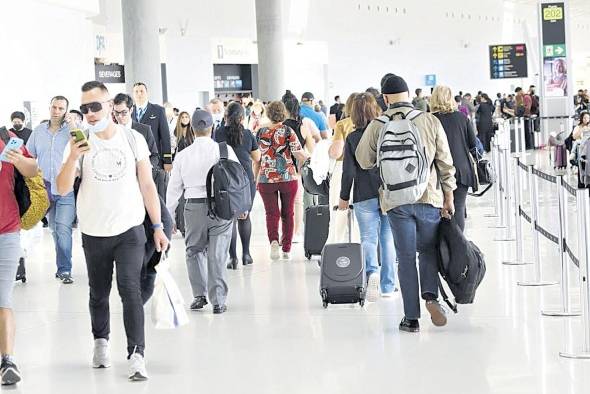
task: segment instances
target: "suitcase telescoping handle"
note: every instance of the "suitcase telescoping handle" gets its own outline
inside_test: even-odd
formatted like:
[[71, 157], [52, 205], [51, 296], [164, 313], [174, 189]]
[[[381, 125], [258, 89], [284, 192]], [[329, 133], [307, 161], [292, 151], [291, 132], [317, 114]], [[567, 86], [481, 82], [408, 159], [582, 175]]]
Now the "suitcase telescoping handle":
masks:
[[[353, 212], [354, 208], [353, 204], [350, 204], [347, 211], [348, 217], [348, 225], [349, 243], [352, 243], [352, 232], [354, 217]], [[339, 208], [336, 204], [333, 208], [333, 211], [337, 211], [340, 209]]]

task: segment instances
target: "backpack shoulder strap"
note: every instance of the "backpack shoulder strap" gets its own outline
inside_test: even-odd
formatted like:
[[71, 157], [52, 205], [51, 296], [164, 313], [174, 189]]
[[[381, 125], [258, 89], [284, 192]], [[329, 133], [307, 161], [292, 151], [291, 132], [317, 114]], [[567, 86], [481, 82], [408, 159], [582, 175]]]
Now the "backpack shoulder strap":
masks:
[[136, 162], [136, 164], [138, 160], [137, 145], [137, 141], [134, 134], [132, 130], [130, 129], [125, 128], [125, 132], [127, 140], [132, 151]]
[[221, 159], [228, 159], [228, 147], [226, 142], [221, 142], [220, 144], [219, 142], [220, 158]]
[[386, 124], [390, 121], [390, 120], [389, 116], [385, 115], [378, 116], [375, 120], [381, 123]]
[[415, 120], [417, 118], [423, 114], [425, 112], [423, 112], [419, 110], [413, 109], [406, 114], [406, 118], [407, 118], [411, 121]]
[[215, 218], [214, 207], [214, 199], [212, 183], [213, 179], [213, 170], [215, 166], [212, 166], [209, 170], [206, 177], [206, 193], [207, 197], [208, 217], [214, 219]]

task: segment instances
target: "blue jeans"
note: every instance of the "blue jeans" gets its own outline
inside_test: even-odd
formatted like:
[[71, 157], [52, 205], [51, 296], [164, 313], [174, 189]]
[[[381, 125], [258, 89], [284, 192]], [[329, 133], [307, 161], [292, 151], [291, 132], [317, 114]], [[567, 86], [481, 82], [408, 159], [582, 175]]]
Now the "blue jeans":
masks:
[[[392, 229], [399, 262], [399, 278], [403, 300], [405, 317], [409, 319], [418, 319], [420, 315], [420, 299], [419, 294], [420, 290], [424, 299], [436, 299], [438, 295], [438, 267], [436, 251], [436, 244], [438, 227], [440, 220], [440, 210], [429, 204], [409, 204], [394, 208], [387, 213]], [[419, 252], [420, 285], [418, 281], [418, 273], [416, 267], [416, 252]]]
[[354, 203], [354, 210], [359, 226], [361, 241], [366, 267], [367, 275], [379, 271], [377, 247], [379, 249], [381, 260], [380, 285], [382, 293], [389, 293], [395, 290], [395, 276], [396, 253], [392, 234], [392, 230], [387, 218], [380, 210], [378, 198], [372, 199]]
[[55, 246], [56, 256], [57, 274], [67, 272], [71, 273], [72, 269], [72, 229], [75, 216], [75, 198], [73, 192], [65, 196], [53, 196], [54, 200], [51, 203], [47, 216], [50, 228], [51, 228]]

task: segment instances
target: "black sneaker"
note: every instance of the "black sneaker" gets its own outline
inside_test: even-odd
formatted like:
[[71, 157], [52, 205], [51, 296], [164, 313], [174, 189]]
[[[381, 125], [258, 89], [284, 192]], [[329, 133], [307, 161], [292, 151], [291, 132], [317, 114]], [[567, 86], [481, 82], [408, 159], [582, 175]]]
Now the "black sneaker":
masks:
[[416, 318], [416, 320], [412, 319], [408, 319], [404, 317], [400, 323], [399, 327], [400, 331], [415, 333], [420, 331], [419, 322]]
[[224, 305], [215, 305], [213, 309], [213, 313], [216, 314], [221, 314], [227, 311], [227, 307], [224, 303]]
[[193, 310], [199, 310], [203, 308], [204, 306], [208, 304], [206, 297], [202, 296], [198, 296], [197, 298], [196, 296], [190, 306], [190, 309]]
[[1, 384], [5, 386], [9, 385], [13, 385], [21, 381], [21, 376], [17, 366], [12, 361], [3, 360], [0, 367]]
[[73, 279], [70, 273], [68, 272], [63, 272], [65, 273], [60, 273], [56, 274], [56, 278], [60, 279], [61, 280], [63, 284], [70, 284], [74, 283]]

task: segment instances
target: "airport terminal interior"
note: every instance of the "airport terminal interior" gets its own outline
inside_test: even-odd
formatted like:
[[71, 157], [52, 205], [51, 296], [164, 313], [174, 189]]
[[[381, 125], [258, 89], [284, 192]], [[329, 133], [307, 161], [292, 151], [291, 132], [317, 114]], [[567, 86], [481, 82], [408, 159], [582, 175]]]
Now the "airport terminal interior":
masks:
[[0, 389], [23, 393], [299, 393], [590, 394], [590, 168], [585, 162], [590, 150], [590, 0], [414, 0], [21, 0], [0, 3], [3, 18], [0, 110]]

